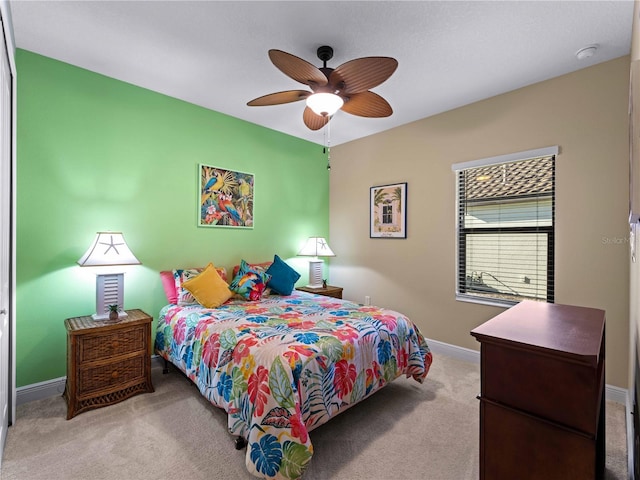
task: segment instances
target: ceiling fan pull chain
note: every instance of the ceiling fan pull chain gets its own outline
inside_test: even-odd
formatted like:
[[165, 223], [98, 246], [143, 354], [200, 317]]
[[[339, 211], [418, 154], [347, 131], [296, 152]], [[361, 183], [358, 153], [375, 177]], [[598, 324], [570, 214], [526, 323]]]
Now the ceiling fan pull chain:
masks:
[[327, 170], [331, 170], [330, 157], [330, 126], [331, 122], [327, 122], [325, 125], [325, 131], [326, 141], [327, 149], [326, 147], [327, 153]]

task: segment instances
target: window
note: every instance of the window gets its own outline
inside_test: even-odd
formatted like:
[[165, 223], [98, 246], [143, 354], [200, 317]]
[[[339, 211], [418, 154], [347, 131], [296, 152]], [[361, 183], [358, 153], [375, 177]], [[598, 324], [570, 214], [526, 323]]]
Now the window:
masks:
[[525, 299], [554, 302], [555, 158], [557, 147], [543, 149], [453, 165], [457, 179], [457, 298], [463, 300], [505, 305], [510, 305]]
[[385, 224], [392, 224], [393, 222], [393, 206], [389, 203], [385, 203], [382, 207], [382, 223]]

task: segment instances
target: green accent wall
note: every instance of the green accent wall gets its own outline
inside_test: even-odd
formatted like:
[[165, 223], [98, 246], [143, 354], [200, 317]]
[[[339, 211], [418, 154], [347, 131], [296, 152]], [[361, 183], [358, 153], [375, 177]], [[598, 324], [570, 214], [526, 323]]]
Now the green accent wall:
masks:
[[[16, 378], [17, 387], [66, 376], [66, 336], [64, 318], [95, 313], [95, 269], [79, 267], [76, 262], [94, 239], [96, 231], [122, 231], [128, 244], [143, 265], [123, 268], [125, 309], [141, 308], [155, 318], [166, 301], [158, 273], [166, 269], [204, 265], [210, 261], [229, 270], [243, 258], [250, 262], [270, 261], [276, 252], [302, 274], [299, 285], [307, 282], [307, 263], [294, 256], [308, 236], [329, 234], [329, 182], [326, 159], [320, 146], [167, 96], [20, 49], [16, 53], [18, 89], [17, 111]], [[255, 174], [254, 229], [197, 227], [198, 167], [200, 163]], [[220, 89], [212, 86], [211, 95], [225, 95]]]

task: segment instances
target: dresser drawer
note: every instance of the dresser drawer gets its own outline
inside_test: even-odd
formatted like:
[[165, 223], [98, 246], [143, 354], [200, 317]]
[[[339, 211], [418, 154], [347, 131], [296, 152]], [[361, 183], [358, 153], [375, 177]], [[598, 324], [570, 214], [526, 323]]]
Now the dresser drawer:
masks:
[[481, 398], [480, 410], [482, 453], [481, 465], [482, 470], [481, 477], [487, 479], [547, 480], [570, 479], [595, 479], [597, 467], [596, 456], [596, 442], [591, 438], [557, 424], [545, 421], [535, 416], [524, 414]]
[[147, 347], [146, 334], [147, 328], [144, 324], [135, 327], [126, 329], [122, 329], [111, 332], [94, 335], [86, 335], [79, 338], [78, 347], [80, 357], [78, 362], [83, 363], [116, 356], [128, 353], [145, 350]]
[[146, 354], [142, 354], [137, 356], [124, 359], [116, 362], [90, 367], [81, 368], [78, 374], [78, 392], [79, 396], [90, 395], [98, 391], [113, 388], [119, 389], [130, 382], [145, 381]]
[[575, 362], [570, 362], [558, 355], [554, 356], [535, 353], [519, 348], [511, 348], [484, 342], [481, 346], [481, 359], [482, 379], [481, 392], [483, 397], [554, 422], [572, 427], [594, 437], [597, 432], [601, 394], [604, 387], [603, 370]]

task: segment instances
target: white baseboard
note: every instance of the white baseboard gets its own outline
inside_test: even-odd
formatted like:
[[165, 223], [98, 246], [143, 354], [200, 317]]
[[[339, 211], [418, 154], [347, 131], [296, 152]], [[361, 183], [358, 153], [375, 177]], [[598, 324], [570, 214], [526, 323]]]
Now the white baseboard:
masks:
[[426, 341], [430, 349], [433, 353], [445, 355], [461, 360], [478, 364], [480, 363], [480, 351], [473, 350], [427, 338]]
[[607, 384], [606, 383], [605, 390], [605, 396], [606, 400], [612, 401], [623, 405], [627, 405], [627, 389]]
[[[433, 353], [445, 355], [467, 362], [479, 364], [480, 362], [480, 352], [478, 351], [465, 348], [430, 339], [426, 339], [428, 345]], [[612, 401], [623, 405], [627, 405], [627, 389], [607, 384], [605, 387], [605, 396], [606, 400]]]
[[16, 405], [19, 405], [33, 401], [56, 396], [62, 395], [65, 389], [66, 377], [62, 377], [50, 380], [16, 388]]
[[626, 421], [627, 443], [627, 463], [628, 479], [633, 480], [639, 480], [635, 479], [634, 468], [634, 464], [635, 460], [634, 455], [633, 423], [633, 417], [632, 400], [627, 395], [626, 408]]
[[[33, 401], [62, 395], [64, 391], [66, 382], [66, 376], [21, 387], [16, 388], [16, 405], [19, 405]], [[151, 359], [152, 363], [152, 367], [162, 365], [163, 359], [157, 355], [153, 355]]]
[[[33, 401], [60, 395], [64, 392], [66, 377], [58, 378], [21, 387], [16, 389], [16, 406]], [[446, 355], [460, 360], [478, 364], [480, 363], [480, 352], [462, 347], [437, 341], [432, 339], [426, 339], [431, 351], [436, 354]], [[627, 405], [627, 389], [622, 388], [610, 385], [606, 385], [605, 392], [606, 399], [623, 405]], [[152, 364], [161, 365], [163, 359], [155, 354], [152, 358]]]

